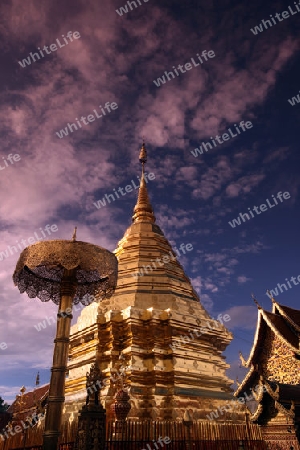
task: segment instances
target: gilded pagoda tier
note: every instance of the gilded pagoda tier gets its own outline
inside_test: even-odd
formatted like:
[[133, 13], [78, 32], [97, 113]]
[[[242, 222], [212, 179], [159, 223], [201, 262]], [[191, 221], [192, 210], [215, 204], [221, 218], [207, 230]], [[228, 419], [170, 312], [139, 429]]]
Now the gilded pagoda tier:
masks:
[[[230, 338], [222, 325], [211, 319], [199, 319], [201, 308], [199, 304], [189, 305], [186, 300], [181, 300], [177, 306], [177, 310], [145, 309], [130, 306], [123, 310], [102, 311], [100, 303], [96, 324], [83, 328], [79, 324], [79, 330], [73, 334], [69, 359], [69, 377], [67, 383], [67, 401], [83, 400], [85, 395], [85, 374], [92, 361], [96, 361], [108, 380], [104, 384], [103, 397], [105, 401], [105, 406], [108, 412], [116, 390], [110, 378], [117, 372], [115, 366], [122, 352], [126, 361], [126, 382], [130, 390], [132, 406], [129, 417], [134, 418], [172, 419], [182, 417], [187, 407], [193, 412], [195, 418], [204, 418], [221, 405], [228, 403], [231, 398], [230, 380], [225, 376], [225, 371], [228, 367], [218, 347], [226, 345]], [[92, 307], [91, 304], [84, 312]]]
[[[174, 250], [157, 224], [149, 198], [143, 172], [140, 187], [131, 225], [119, 242], [115, 254], [118, 260], [118, 280], [116, 290], [111, 298], [101, 301], [98, 306], [90, 305], [83, 310], [76, 325], [72, 326], [68, 368], [69, 377], [66, 383], [66, 398], [71, 412], [73, 403], [85, 400], [85, 375], [92, 363], [97, 363], [108, 380], [101, 394], [105, 408], [110, 411], [116, 389], [112, 377], [115, 372], [121, 353], [126, 361], [125, 382], [130, 392], [131, 409], [128, 418], [182, 419], [188, 407], [194, 419], [203, 418], [232, 399], [230, 386], [233, 382], [224, 374], [228, 366], [222, 353], [232, 339], [232, 335], [221, 323], [211, 319], [206, 311], [178, 259], [179, 255], [192, 255], [192, 243], [183, 243]], [[144, 167], [147, 157], [144, 144], [139, 157]]]

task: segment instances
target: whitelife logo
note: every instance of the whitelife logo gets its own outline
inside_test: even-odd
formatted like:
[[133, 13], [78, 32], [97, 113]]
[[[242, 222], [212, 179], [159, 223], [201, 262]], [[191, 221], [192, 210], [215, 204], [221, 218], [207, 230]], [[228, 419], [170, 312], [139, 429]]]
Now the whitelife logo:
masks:
[[[189, 62], [184, 65], [185, 70], [183, 69], [183, 65], [178, 65], [178, 67], [173, 66], [174, 71], [178, 77], [180, 75], [178, 72], [179, 69], [181, 73], [185, 73], [189, 70], [190, 70], [194, 67], [200, 66], [200, 64], [195, 61], [194, 58], [189, 59], [192, 61], [193, 65]], [[169, 72], [165, 71], [163, 76], [154, 80], [153, 79], [153, 83], [158, 87], [176, 77], [172, 71]], [[202, 65], [204, 61], [202, 59], [202, 57], [206, 61], [208, 61], [208, 58], [212, 58], [216, 57], [214, 51], [210, 50], [210, 51], [203, 50], [200, 57], [199, 53], [197, 53], [198, 60], [199, 60]], [[171, 74], [172, 78], [169, 78]], [[166, 75], [167, 81], [165, 78]]]
[[[6, 167], [10, 167], [9, 166], [14, 164], [14, 162], [16, 162], [20, 161], [21, 158], [19, 154], [9, 154], [6, 158], [5, 160], [5, 157], [2, 157], [4, 163], [4, 167], [3, 168], [0, 163], [0, 169], [0, 170], [4, 170]], [[8, 164], [7, 159], [10, 163], [10, 165]]]
[[299, 104], [300, 102], [300, 94], [298, 94], [296, 98], [296, 96], [292, 97], [292, 99], [288, 99], [288, 101], [293, 107], [296, 103]]
[[[30, 52], [30, 56], [18, 62], [22, 68], [26, 67], [26, 63], [29, 66], [31, 63], [31, 57], [33, 62], [36, 62], [36, 57], [39, 61], [41, 59], [40, 54], [43, 58], [45, 56], [42, 50], [41, 50], [39, 46], [38, 48], [40, 55], [38, 53], [34, 53]], [[75, 32], [70, 31], [66, 34], [71, 43], [72, 42], [73, 42], [72, 36], [74, 39], [78, 39], [81, 37], [79, 33], [80, 32], [75, 31]], [[51, 43], [50, 48], [51, 51], [48, 51], [48, 47], [46, 45], [42, 48], [46, 53], [47, 54], [51, 54], [51, 52], [57, 51], [58, 48], [56, 44], [52, 44]], [[63, 34], [62, 36], [66, 44], [61, 44], [58, 38], [56, 41], [60, 48], [64, 47], [64, 46], [69, 44], [69, 43]]]
[[[34, 325], [34, 327], [38, 332], [42, 330], [47, 328], [47, 323], [50, 327], [51, 324], [55, 324], [62, 318], [64, 318], [68, 316], [71, 316], [73, 312], [76, 312], [82, 310], [85, 306], [84, 304], [80, 303], [78, 305], [74, 305], [72, 308], [68, 308], [64, 311], [59, 311], [58, 314], [48, 317], [47, 315], [46, 319], [36, 325]], [[88, 303], [89, 304], [93, 302], [95, 297], [92, 295], [88, 294], [85, 296]]]
[[[28, 245], [25, 238], [21, 240], [21, 244], [17, 241], [16, 241], [18, 248], [17, 247], [13, 245], [6, 248], [8, 249], [0, 253], [0, 261], [1, 261], [13, 254], [24, 249], [29, 245], [33, 244], [37, 241], [43, 240], [47, 236], [44, 231], [48, 231], [47, 232], [50, 236], [51, 232], [55, 232], [59, 230], [56, 224], [51, 225], [51, 227], [48, 223], [44, 229], [40, 228], [41, 233], [43, 237], [39, 237], [38, 233], [34, 232], [35, 237], [31, 237], [27, 238], [28, 242]], [[22, 243], [23, 247], [22, 249], [21, 245]]]
[[211, 327], [211, 323], [207, 320], [207, 326], [202, 326], [199, 330], [195, 329], [190, 332], [189, 331], [189, 335], [182, 335], [176, 338], [169, 346], [173, 351], [178, 347], [194, 340], [196, 334], [196, 337], [200, 337], [203, 334], [208, 333], [206, 332], [210, 330], [209, 329], [214, 331], [217, 328], [221, 325], [223, 325], [223, 319], [226, 323], [227, 322], [231, 319], [230, 315], [226, 314], [223, 317], [223, 314], [219, 314], [217, 319], [212, 318], [213, 323], [214, 323]]
[[[278, 21], [278, 22], [276, 22], [276, 21], [272, 14], [270, 14], [271, 20], [262, 20], [260, 25], [255, 26], [254, 29], [250, 29], [253, 34], [256, 35], [264, 31], [264, 27], [266, 30], [267, 28], [277, 24], [279, 22], [281, 22], [285, 19], [289, 18], [291, 13], [291, 15], [293, 15], [297, 14], [300, 10], [299, 5], [300, 7], [300, 2], [298, 3], [294, 2], [296, 9], [296, 11], [291, 8], [291, 6], [288, 6], [289, 12], [288, 11], [284, 11], [280, 13], [276, 13], [275, 16]], [[283, 15], [281, 19], [280, 14]]]
[[[153, 444], [151, 443], [154, 447], [154, 448], [150, 446], [150, 444], [146, 444], [146, 445], [147, 448], [140, 449], [143, 450], [158, 450], [164, 447], [164, 444], [169, 445], [167, 444], [171, 443], [171, 439], [167, 436], [163, 438], [160, 435], [156, 442], [153, 439]], [[160, 447], [157, 445], [160, 444]]]
[[34, 427], [39, 421], [44, 419], [45, 415], [42, 413], [33, 413], [30, 418], [28, 415], [25, 419], [25, 423], [23, 420], [20, 421], [21, 425], [16, 425], [14, 428], [10, 426], [11, 427], [4, 428], [0, 434], [0, 438], [4, 441], [10, 437], [10, 436], [14, 436], [19, 433], [24, 432], [27, 428]]
[[[227, 132], [228, 130], [229, 134], [224, 132], [222, 136], [223, 142], [220, 135], [216, 135], [214, 139], [212, 137], [210, 138], [212, 141], [215, 148], [217, 145], [215, 141], [215, 140], [219, 143], [217, 144], [222, 144], [232, 138], [237, 136], [242, 133], [241, 132], [239, 128], [240, 127], [243, 131], [244, 132], [253, 127], [253, 124], [249, 121], [245, 122], [241, 121], [239, 125], [234, 124], [235, 130], [239, 134], [234, 134], [230, 128], [228, 128]], [[203, 149], [207, 152], [208, 150], [213, 148], [210, 142], [202, 142], [200, 146], [191, 151], [194, 157], [198, 157], [198, 155], [203, 154]]]
[[[281, 292], [282, 294], [283, 291], [282, 287], [284, 287], [286, 292], [288, 289], [285, 283], [282, 284], [278, 283], [277, 284], [278, 288], [277, 287], [272, 290], [267, 290], [267, 294], [270, 298], [271, 300], [273, 297], [277, 297]], [[290, 282], [290, 281], [293, 282], [294, 286], [295, 286], [299, 285], [300, 281], [300, 275], [298, 275], [297, 278], [298, 283], [297, 281], [296, 283], [296, 277], [291, 277], [289, 282], [288, 278], [285, 278], [286, 282], [290, 289], [293, 287]], [[280, 292], [278, 290], [279, 287], [280, 291]]]
[[6, 342], [1, 342], [0, 345], [0, 349], [2, 350], [6, 350], [8, 347]]
[[[228, 222], [231, 227], [235, 229], [236, 225], [241, 225], [241, 218], [245, 223], [246, 219], [250, 221], [250, 217], [248, 213], [240, 213], [238, 218]], [[265, 212], [268, 208], [266, 204], [262, 204], [258, 207], [254, 205], [253, 210], [252, 212], [250, 208], [248, 208], [248, 209], [252, 219], [256, 216], [253, 213], [254, 210], [257, 215], [261, 214], [261, 212]], [[290, 192], [286, 192], [282, 193], [281, 191], [277, 193], [277, 197], [280, 201], [282, 203], [284, 198], [286, 200], [290, 198]], [[278, 201], [276, 199], [274, 195], [272, 195], [274, 202], [274, 204], [270, 204], [269, 199], [265, 199], [270, 209], [278, 205]]]
[[267, 392], [267, 390], [265, 386], [257, 385], [252, 389], [251, 388], [252, 393], [249, 397], [245, 391], [242, 396], [235, 399], [231, 400], [231, 402], [221, 406], [217, 409], [213, 411], [208, 415], [205, 416], [210, 420], [214, 420], [220, 417], [219, 416], [219, 415], [223, 415], [224, 412], [231, 412], [239, 406], [239, 404], [244, 404], [253, 400], [255, 400], [255, 398], [253, 394], [253, 390], [258, 396], [261, 392]]
[[[119, 16], [123, 16], [123, 14], [125, 14], [129, 12], [128, 7], [129, 6], [131, 11], [132, 10], [133, 10], [132, 4], [134, 4], [135, 8], [139, 8], [137, 7], [140, 5], [141, 6], [142, 4], [140, 0], [138, 0], [136, 1], [140, 4], [138, 5], [137, 4], [135, 1], [127, 1], [127, 5], [125, 5], [119, 9], [115, 10], [118, 14]], [[143, 3], [147, 3], [150, 0], [142, 0], [145, 2]]]
[[[78, 129], [75, 123], [68, 123], [66, 128], [62, 129], [58, 132], [56, 132], [56, 135], [61, 139], [69, 134], [68, 129], [72, 132]], [[78, 118], [74, 119], [77, 121], [78, 127], [82, 127], [80, 123], [81, 120], [84, 125], [90, 125], [88, 124], [96, 120], [93, 114], [91, 114], [87, 116], [87, 117], [82, 116], [79, 122]], [[104, 106], [104, 107], [110, 114], [111, 110], [114, 110], [118, 108], [118, 107], [117, 103], [113, 102], [112, 103], [108, 102], [106, 102]], [[102, 115], [98, 115], [98, 114], [95, 108], [93, 111], [98, 119], [102, 117]], [[104, 110], [100, 104], [99, 108], [101, 109], [103, 115], [107, 115], [106, 114]], [[71, 128], [75, 126], [75, 130]], [[88, 122], [86, 122], [86, 118], [87, 118]]]
[[[143, 265], [143, 269], [140, 269], [139, 272], [133, 273], [132, 276], [136, 278], [139, 276], [144, 276], [146, 271], [147, 275], [148, 275], [148, 268], [152, 273], [153, 269], [153, 268], [157, 269], [156, 263], [158, 263], [160, 267], [161, 267], [170, 262], [170, 260], [176, 260], [178, 256], [182, 256], [179, 250], [175, 247], [174, 248], [177, 255], [173, 255], [172, 251], [169, 252], [169, 254], [164, 255], [160, 258], [155, 259], [155, 263], [151, 258], [151, 262], [152, 266], [150, 265]], [[189, 244], [184, 244], [182, 243], [179, 247], [183, 254], [186, 254], [185, 248], [188, 251], [194, 250], [192, 244], [188, 243]]]
[[[98, 210], [102, 207], [106, 206], [106, 202], [111, 203], [111, 198], [114, 202], [116, 200], [114, 196], [114, 194], [117, 198], [121, 198], [120, 197], [115, 188], [113, 189], [114, 193], [104, 195], [106, 196], [96, 202], [93, 203]], [[122, 196], [126, 195], [126, 193], [132, 192], [134, 186], [134, 189], [136, 189], [140, 186], [134, 183], [134, 180], [131, 180], [131, 184], [125, 186], [124, 188], [120, 187], [117, 189], [122, 195]], [[156, 178], [155, 177], [154, 173], [150, 172], [148, 175], [147, 171], [145, 174], [144, 172], [144, 178], [147, 184], [149, 180], [153, 180]], [[140, 179], [138, 175], [137, 177], [140, 182]], [[123, 192], [124, 190], [125, 188], [125, 193]]]

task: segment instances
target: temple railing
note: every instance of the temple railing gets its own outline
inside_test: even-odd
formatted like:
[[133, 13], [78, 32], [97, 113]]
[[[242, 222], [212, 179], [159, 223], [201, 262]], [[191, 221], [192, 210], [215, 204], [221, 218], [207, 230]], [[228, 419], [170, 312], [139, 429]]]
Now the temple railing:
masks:
[[[106, 450], [140, 450], [144, 449], [151, 450], [193, 450], [263, 450], [267, 449], [259, 426], [247, 423], [243, 424], [222, 423], [207, 421], [184, 422], [180, 421], [139, 421], [130, 419], [124, 422], [106, 421]], [[0, 450], [42, 450], [43, 432], [43, 427], [26, 430], [26, 433], [20, 433], [0, 441]], [[66, 422], [62, 429], [60, 450], [75, 450], [75, 443], [77, 432], [77, 426], [75, 422], [70, 423]], [[156, 442], [163, 442], [163, 448], [161, 443]]]

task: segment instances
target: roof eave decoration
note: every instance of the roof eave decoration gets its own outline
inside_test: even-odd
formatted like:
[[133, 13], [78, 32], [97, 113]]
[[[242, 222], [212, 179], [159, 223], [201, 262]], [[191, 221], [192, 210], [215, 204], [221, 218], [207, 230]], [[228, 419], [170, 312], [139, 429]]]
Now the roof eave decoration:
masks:
[[300, 331], [300, 326], [295, 323], [291, 318], [290, 316], [286, 314], [286, 312], [282, 309], [282, 305], [280, 305], [272, 295], [270, 291], [268, 290], [267, 289], [267, 293], [270, 298], [271, 298], [272, 304], [272, 313], [275, 314], [277, 309], [281, 316], [283, 316], [299, 333]]
[[251, 349], [250, 354], [247, 360], [244, 360], [244, 367], [249, 367], [249, 366], [252, 362], [258, 342], [261, 329], [262, 315], [262, 311], [264, 311], [260, 308], [258, 308], [258, 317], [256, 330], [254, 340], [253, 345]]
[[245, 367], [246, 367], [247, 360], [246, 362], [246, 360], [243, 356], [241, 351], [239, 351], [239, 357], [241, 362], [244, 368]]
[[268, 381], [267, 379], [266, 382], [265, 381], [264, 386], [267, 392], [275, 401], [279, 400], [279, 384], [276, 383], [276, 387], [275, 391], [273, 390]]
[[[282, 413], [291, 420], [294, 421], [295, 417], [295, 414], [293, 402], [292, 403], [291, 407], [289, 410], [284, 407], [279, 401], [275, 400], [275, 408]], [[253, 422], [257, 421], [262, 413], [264, 409], [264, 406], [260, 403], [259, 403], [256, 410], [253, 414], [250, 415], [250, 420]]]
[[262, 401], [264, 394], [264, 383], [262, 378], [261, 376], [258, 385], [259, 386], [258, 393], [255, 392], [255, 390], [251, 389], [251, 391], [255, 400], [259, 403]]
[[285, 408], [282, 404], [277, 401], [275, 401], [275, 407], [286, 416], [292, 420], [294, 421], [295, 417], [295, 412], [292, 404], [291, 407], [289, 410]]
[[254, 365], [253, 364], [251, 368], [243, 380], [238, 387], [238, 388], [234, 393], [233, 395], [236, 397], [243, 391], [247, 383], [255, 372], [256, 372]]
[[295, 346], [294, 346], [288, 341], [283, 336], [269, 319], [265, 313], [264, 310], [260, 310], [262, 315], [264, 319], [267, 324], [275, 334], [275, 335], [279, 337], [283, 343], [285, 343], [291, 350], [297, 354], [300, 354], [299, 345], [297, 349]]
[[249, 418], [253, 422], [257, 421], [258, 419], [262, 413], [264, 408], [262, 404], [258, 404], [258, 406], [256, 410], [253, 414], [251, 414]]
[[293, 399], [291, 402], [290, 412], [291, 411], [295, 413], [295, 403]]

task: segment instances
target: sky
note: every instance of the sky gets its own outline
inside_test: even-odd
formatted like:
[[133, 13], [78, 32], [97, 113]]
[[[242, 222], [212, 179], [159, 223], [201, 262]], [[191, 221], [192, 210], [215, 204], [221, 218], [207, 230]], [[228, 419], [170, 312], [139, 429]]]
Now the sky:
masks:
[[[179, 259], [211, 317], [228, 313], [232, 319], [226, 324], [235, 336], [225, 353], [230, 367], [228, 376], [241, 380], [246, 371], [239, 367], [239, 349], [247, 358], [253, 341], [258, 310], [250, 296], [253, 292], [262, 307], [270, 311], [272, 304], [265, 291], [299, 275], [299, 170], [300, 66], [299, 43], [300, 7], [293, 2], [273, 1], [175, 1], [140, 0], [130, 6], [123, 0], [26, 0], [2, 0], [0, 7], [0, 81], [0, 186], [1, 190], [0, 219], [0, 394], [7, 402], [12, 402], [22, 385], [32, 388], [39, 369], [41, 385], [49, 381], [55, 326], [50, 324], [45, 330], [37, 331], [34, 325], [57, 312], [56, 305], [29, 298], [14, 286], [11, 278], [22, 248], [30, 244], [27, 238], [70, 239], [76, 225], [78, 239], [114, 250], [130, 223], [137, 195], [136, 188], [97, 209], [97, 201], [138, 179], [141, 171], [138, 155], [144, 137], [148, 153], [146, 171], [156, 176], [147, 186], [158, 224], [172, 245], [192, 244], [194, 249]], [[292, 287], [277, 293], [278, 303], [299, 308], [300, 287], [289, 281]]]

